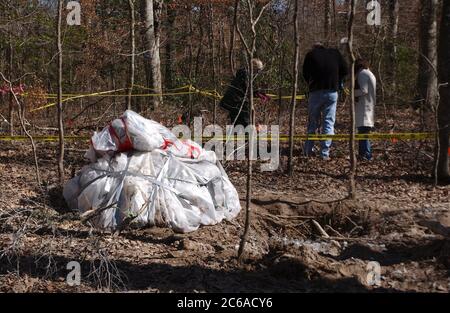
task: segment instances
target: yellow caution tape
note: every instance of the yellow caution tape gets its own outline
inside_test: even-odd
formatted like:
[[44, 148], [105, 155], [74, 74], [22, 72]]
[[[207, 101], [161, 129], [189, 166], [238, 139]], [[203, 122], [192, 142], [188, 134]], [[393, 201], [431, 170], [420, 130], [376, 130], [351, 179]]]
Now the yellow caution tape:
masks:
[[[278, 100], [280, 99], [284, 100], [288, 100], [292, 99], [292, 96], [284, 96], [280, 97], [275, 95], [269, 94], [266, 95], [268, 96], [273, 100]], [[296, 98], [296, 100], [303, 100], [307, 97], [304, 95], [297, 95]]]
[[[435, 138], [435, 133], [398, 133], [394, 134], [388, 133], [374, 133], [370, 134], [355, 134], [355, 141], [366, 140], [391, 140], [395, 139], [410, 140], [420, 140], [431, 139]], [[309, 135], [304, 135], [294, 135], [293, 138], [296, 141], [304, 141], [308, 140], [313, 141], [323, 141], [327, 140], [342, 141], [350, 141], [350, 134], [328, 135], [321, 135], [317, 134]], [[268, 136], [260, 135], [256, 138], [259, 140], [271, 141], [274, 140], [285, 141], [289, 141], [290, 137], [288, 135], [272, 136]], [[202, 139], [207, 139], [211, 140], [224, 141], [230, 138], [233, 140], [244, 140], [249, 136], [232, 136], [232, 135], [228, 137], [227, 136], [209, 137], [202, 137]]]
[[[198, 89], [192, 85], [186, 85], [178, 88], [170, 89], [163, 93], [154, 93], [132, 94], [131, 97], [146, 97], [169, 96], [178, 96], [183, 95], [196, 94], [220, 100], [223, 97], [215, 90], [202, 90]], [[131, 95], [125, 94], [115, 94], [118, 92], [127, 90], [127, 88], [121, 88], [123, 89], [112, 90], [100, 92], [91, 93], [87, 94], [62, 94], [62, 103], [74, 100], [89, 97], [127, 97]], [[30, 110], [30, 112], [34, 112], [42, 110], [57, 105], [56, 101], [43, 106]], [[280, 97], [272, 94], [268, 94], [269, 97], [274, 100], [283, 99], [283, 100], [292, 98], [292, 96], [284, 96]], [[47, 94], [43, 94], [42, 97], [49, 99], [56, 99], [59, 95], [52, 93]], [[298, 100], [303, 100], [306, 98], [305, 95], [297, 95], [296, 98]], [[152, 89], [139, 85], [133, 86], [135, 87], [146, 90], [150, 90]], [[24, 93], [23, 96], [30, 96], [30, 93]]]
[[[26, 136], [0, 136], [0, 141], [25, 141], [30, 139]], [[50, 142], [59, 140], [59, 136], [32, 136], [33, 140], [38, 141], [50, 141]], [[89, 136], [65, 136], [64, 139], [68, 141], [88, 141], [92, 138]]]
[[[99, 93], [81, 94], [64, 93], [63, 92], [62, 97], [70, 97], [81, 96], [83, 95], [91, 97], [98, 96], [128, 96], [128, 94], [122, 94], [110, 95], [104, 93], [111, 93], [119, 91], [127, 90], [127, 88], [123, 88], [121, 89], [120, 89], [109, 91]], [[57, 94], [56, 93], [34, 94], [26, 93], [21, 94], [24, 96], [43, 96], [46, 98], [57, 98]], [[166, 90], [168, 91], [172, 91], [187, 90], [189, 89], [191, 85], [186, 85], [181, 87], [170, 89]], [[144, 86], [138, 85], [134, 85], [133, 89], [139, 89], [155, 91], [152, 89]]]
[[[127, 90], [123, 88], [122, 89], [106, 91], [93, 93], [89, 94], [79, 95], [69, 98], [63, 99], [62, 102], [65, 102], [71, 100], [87, 97], [91, 96], [102, 95], [110, 94], [115, 92], [120, 91]], [[51, 103], [29, 111], [32, 112], [40, 110], [56, 105], [56, 103]]]
[[[395, 139], [412, 140], [422, 140], [435, 138], [435, 133], [398, 133], [394, 134], [382, 133], [373, 133], [371, 134], [359, 134], [355, 135], [355, 140], [391, 140]], [[317, 141], [331, 140], [340, 141], [347, 141], [350, 139], [350, 135], [346, 134], [340, 134], [338, 135], [296, 135], [293, 137], [295, 141], [302, 141], [306, 140]], [[203, 140], [225, 141], [230, 140], [234, 141], [241, 140], [245, 140], [248, 136], [237, 135], [233, 136], [224, 136], [210, 137], [204, 136], [200, 138]], [[289, 135], [271, 136], [258, 135], [257, 139], [261, 141], [271, 141], [275, 140], [284, 141], [289, 141]], [[28, 140], [28, 137], [24, 136], [0, 136], [0, 141], [21, 141]], [[33, 139], [37, 141], [59, 141], [59, 136], [44, 136], [33, 136]], [[72, 141], [89, 141], [91, 137], [89, 136], [64, 136], [65, 140]]]

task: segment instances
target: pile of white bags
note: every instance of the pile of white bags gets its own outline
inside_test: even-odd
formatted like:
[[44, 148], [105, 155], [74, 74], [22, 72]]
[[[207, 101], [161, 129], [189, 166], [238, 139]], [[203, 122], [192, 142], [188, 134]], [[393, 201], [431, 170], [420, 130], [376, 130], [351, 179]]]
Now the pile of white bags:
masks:
[[116, 229], [125, 221], [141, 226], [147, 225], [165, 227], [170, 227], [177, 232], [188, 232], [197, 230], [200, 225], [214, 225], [225, 219], [230, 220], [237, 216], [241, 208], [237, 191], [229, 180], [214, 152], [206, 150], [191, 140], [181, 141], [168, 129], [156, 122], [146, 119], [132, 111], [126, 111], [120, 119], [115, 120], [100, 133], [95, 133], [91, 141], [91, 146], [86, 156], [92, 163], [82, 168], [81, 172], [64, 186], [63, 195], [70, 208], [84, 212], [108, 208], [91, 220], [95, 226], [105, 229]]

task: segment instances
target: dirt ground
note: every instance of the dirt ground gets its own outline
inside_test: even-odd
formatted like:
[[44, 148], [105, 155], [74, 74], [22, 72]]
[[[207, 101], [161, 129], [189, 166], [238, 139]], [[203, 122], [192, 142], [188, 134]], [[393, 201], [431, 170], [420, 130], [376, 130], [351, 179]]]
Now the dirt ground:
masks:
[[[432, 148], [430, 142], [375, 142], [375, 160], [358, 164], [357, 180], [358, 201], [346, 200], [348, 163], [346, 142], [336, 143], [331, 161], [300, 157], [295, 158], [295, 174], [292, 179], [282, 172], [260, 172], [257, 163], [253, 182], [252, 224], [244, 262], [239, 264], [236, 259], [239, 237], [243, 230], [244, 210], [236, 220], [200, 229], [190, 234], [175, 234], [172, 230], [161, 228], [129, 229], [116, 236], [98, 231], [80, 223], [77, 213], [66, 211], [60, 191], [56, 186], [55, 143], [38, 143], [43, 189], [36, 189], [30, 146], [25, 142], [0, 142], [0, 292], [70, 292], [103, 290], [117, 291], [172, 292], [398, 292], [449, 292], [450, 241], [436, 221], [448, 226], [450, 207], [449, 187], [434, 187], [430, 175]], [[227, 162], [224, 167], [235, 186], [245, 207], [245, 162]], [[87, 162], [81, 157], [87, 146], [82, 143], [69, 143], [66, 160], [68, 178]], [[67, 265], [71, 260], [81, 263], [81, 285], [71, 287], [66, 283]], [[313, 222], [317, 222], [330, 237], [325, 239]], [[286, 162], [284, 146], [282, 164]], [[296, 155], [301, 153], [299, 146]]]

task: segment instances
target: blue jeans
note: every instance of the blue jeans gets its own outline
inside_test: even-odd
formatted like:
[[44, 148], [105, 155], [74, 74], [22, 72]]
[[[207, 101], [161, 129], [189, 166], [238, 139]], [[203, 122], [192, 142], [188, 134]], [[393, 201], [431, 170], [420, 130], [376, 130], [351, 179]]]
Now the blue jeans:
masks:
[[[368, 160], [371, 160], [372, 158], [372, 154], [371, 145], [369, 140], [360, 140], [359, 143], [359, 156]], [[358, 127], [358, 133], [361, 134], [368, 134], [370, 133], [372, 128], [370, 127]]]
[[[322, 134], [334, 135], [334, 128], [336, 113], [336, 109], [338, 97], [338, 92], [331, 90], [318, 90], [310, 93], [308, 107], [308, 128], [307, 130], [308, 134], [315, 134], [322, 125]], [[327, 140], [325, 141], [321, 141], [321, 157], [329, 157], [330, 148], [333, 140]], [[312, 152], [314, 141], [307, 140], [305, 143], [305, 155], [309, 156]], [[321, 113], [322, 115], [322, 119], [320, 124]]]

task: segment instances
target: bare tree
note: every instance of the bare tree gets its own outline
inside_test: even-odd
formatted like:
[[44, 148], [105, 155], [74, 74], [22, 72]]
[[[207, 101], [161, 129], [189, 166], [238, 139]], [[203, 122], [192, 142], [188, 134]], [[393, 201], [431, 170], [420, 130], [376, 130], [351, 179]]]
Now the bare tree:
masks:
[[63, 111], [62, 104], [62, 73], [63, 61], [62, 38], [61, 34], [62, 30], [62, 22], [63, 0], [58, 0], [57, 27], [57, 40], [58, 68], [58, 80], [57, 103], [58, 132], [59, 136], [59, 143], [58, 164], [59, 182], [61, 186], [64, 184], [65, 177], [64, 172], [64, 150], [65, 146], [64, 137]]
[[[214, 25], [214, 10], [213, 5], [211, 2], [209, 5], [209, 38], [211, 53], [211, 59], [212, 77], [215, 91], [217, 88], [217, 78], [216, 63], [215, 58], [216, 60], [215, 45], [215, 39], [214, 32], [215, 34]], [[216, 124], [217, 112], [217, 100], [218, 99], [214, 98], [213, 109], [213, 124]]]
[[144, 7], [145, 31], [148, 48], [149, 54], [148, 52], [149, 57], [147, 63], [148, 71], [150, 75], [149, 82], [150, 83], [148, 87], [152, 89], [156, 93], [160, 95], [152, 98], [153, 108], [156, 108], [163, 103], [162, 92], [162, 77], [161, 73], [160, 46], [160, 16], [162, 4], [162, 0], [145, 0]]
[[176, 11], [171, 5], [173, 1], [169, 1], [166, 5], [167, 17], [166, 25], [167, 33], [167, 39], [165, 47], [166, 62], [165, 67], [165, 86], [170, 89], [174, 87], [174, 61], [175, 37], [175, 31]]
[[333, 41], [336, 42], [338, 37], [337, 17], [337, 12], [336, 1], [333, 0], [332, 2], [333, 18], [333, 34], [334, 36]]
[[[9, 38], [9, 43], [7, 51], [7, 55], [9, 66], [9, 81], [13, 81], [13, 57], [14, 53], [12, 39], [11, 31], [10, 29]], [[9, 96], [9, 115], [10, 135], [13, 136], [14, 134], [14, 107], [13, 96], [11, 93]]]
[[398, 54], [397, 41], [398, 33], [399, 17], [399, 13], [400, 5], [399, 0], [388, 0], [389, 6], [389, 25], [390, 41], [389, 39], [387, 50], [390, 51], [389, 55], [389, 59], [388, 76], [389, 76], [392, 88], [391, 90], [393, 95], [395, 95], [397, 88], [397, 66]]
[[350, 153], [350, 161], [349, 184], [349, 195], [350, 199], [356, 199], [356, 186], [355, 181], [357, 161], [356, 159], [355, 138], [356, 127], [355, 120], [355, 60], [356, 62], [355, 55], [353, 49], [353, 45], [354, 35], [353, 31], [354, 25], [354, 20], [356, 9], [356, 0], [351, 0], [350, 3], [349, 19], [348, 24], [348, 44], [347, 46], [351, 64], [350, 71], [351, 71], [350, 86], [350, 116], [351, 120], [350, 127], [350, 139], [349, 143]]
[[[188, 6], [188, 14], [187, 20], [188, 18], [189, 38], [188, 50], [189, 52], [189, 67], [188, 76], [189, 84], [192, 85], [193, 83], [193, 44], [192, 40], [193, 34], [192, 11], [192, 7]], [[189, 93], [188, 98], [189, 113], [188, 116], [188, 125], [191, 126], [193, 120], [192, 115], [193, 117], [193, 100], [192, 93]]]
[[324, 39], [327, 44], [330, 44], [331, 36], [331, 29], [332, 17], [331, 13], [332, 8], [331, 1], [335, 1], [333, 0], [324, 0], [325, 2], [325, 7], [324, 14], [325, 12], [324, 21]]
[[[238, 23], [236, 24], [237, 30], [246, 52], [248, 63], [248, 90], [250, 117], [250, 125], [252, 129], [255, 129], [254, 102], [254, 94], [253, 96], [254, 88], [253, 86], [254, 82], [254, 75], [253, 60], [256, 49], [256, 44], [257, 34], [256, 27], [261, 17], [272, 1], [269, 1], [262, 7], [258, 14], [255, 14], [255, 6], [258, 1], [252, 0], [246, 0], [249, 20], [248, 21], [251, 32], [249, 43], [241, 31]], [[244, 232], [242, 236], [238, 251], [238, 259], [241, 260], [242, 258], [250, 227], [250, 219], [251, 207], [250, 209], [252, 186], [252, 148], [250, 144], [247, 172], [247, 184], [246, 189], [247, 195], [246, 199], [245, 220]]]
[[299, 61], [300, 47], [299, 24], [299, 0], [294, 0], [295, 4], [294, 15], [294, 33], [295, 49], [293, 67], [293, 78], [292, 95], [291, 104], [290, 121], [289, 144], [289, 148], [288, 171], [290, 176], [292, 176], [294, 171], [293, 168], [294, 137], [295, 129], [295, 118], [296, 102], [296, 98], [298, 86], [298, 75]]
[[131, 54], [129, 78], [129, 82], [127, 102], [126, 108], [131, 111], [132, 105], [132, 95], [134, 86], [135, 74], [135, 55], [136, 51], [135, 36], [135, 11], [134, 0], [128, 0], [129, 9], [130, 17], [130, 32], [131, 50]]
[[236, 33], [237, 22], [239, 5], [240, 0], [235, 0], [234, 7], [233, 24], [231, 28], [230, 44], [229, 55], [230, 68], [233, 75], [234, 75], [235, 71], [234, 50], [234, 48]]
[[441, 83], [440, 94], [441, 92], [438, 114], [439, 138], [438, 143], [437, 166], [436, 170], [438, 179], [442, 184], [450, 184], [449, 163], [449, 154], [450, 118], [450, 37], [450, 0], [444, 0], [440, 29], [439, 52], [439, 79]]
[[438, 78], [434, 70], [438, 65], [437, 50], [438, 28], [437, 22], [439, 7], [439, 0], [421, 0], [420, 41], [419, 67], [417, 84], [421, 103], [425, 104], [429, 109], [433, 110], [437, 107], [436, 98], [438, 92], [437, 87]]

